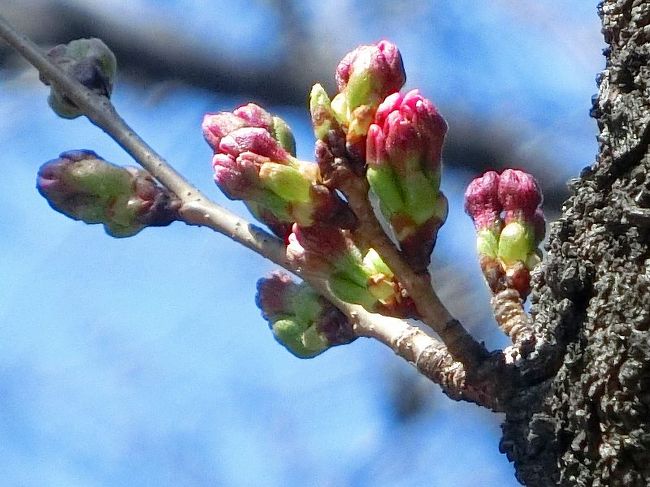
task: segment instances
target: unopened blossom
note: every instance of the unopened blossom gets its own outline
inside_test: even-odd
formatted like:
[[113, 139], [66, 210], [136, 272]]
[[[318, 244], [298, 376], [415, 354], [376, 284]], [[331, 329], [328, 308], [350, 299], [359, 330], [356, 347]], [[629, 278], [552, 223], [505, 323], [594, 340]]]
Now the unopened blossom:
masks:
[[36, 189], [45, 197], [52, 208], [75, 220], [81, 220], [89, 224], [102, 223], [107, 233], [115, 237], [126, 237], [134, 235], [147, 226], [166, 226], [177, 219], [177, 211], [180, 205], [179, 200], [167, 190], [158, 185], [146, 171], [130, 167], [120, 167], [106, 161], [91, 151], [80, 150], [64, 152], [58, 158], [45, 163], [39, 170]]
[[391, 224], [405, 256], [416, 271], [424, 271], [428, 265], [437, 234], [447, 215], [447, 200], [439, 190], [441, 174], [441, 152], [447, 125], [432, 103], [415, 89], [405, 94], [395, 93], [387, 97], [377, 110], [373, 123], [369, 128], [366, 146], [367, 178], [371, 188], [379, 200], [382, 213]]
[[348, 320], [337, 308], [313, 291], [311, 287], [305, 283], [297, 284], [284, 272], [274, 272], [270, 277], [258, 280], [256, 302], [274, 335], [277, 341], [298, 358], [311, 358], [334, 346], [351, 343], [356, 337]]

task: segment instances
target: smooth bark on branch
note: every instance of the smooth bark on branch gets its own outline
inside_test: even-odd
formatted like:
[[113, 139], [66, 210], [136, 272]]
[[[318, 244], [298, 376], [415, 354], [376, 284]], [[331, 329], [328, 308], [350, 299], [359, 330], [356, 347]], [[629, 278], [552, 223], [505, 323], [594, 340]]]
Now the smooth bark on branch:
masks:
[[535, 284], [533, 314], [535, 326], [549, 338], [549, 344], [567, 342], [549, 360], [548, 366], [556, 371], [549, 377], [519, 391], [508, 407], [501, 448], [515, 464], [518, 479], [527, 486], [571, 485], [586, 486], [650, 486], [650, 338], [650, 220], [644, 217], [650, 207], [650, 3], [645, 0], [609, 0], [599, 6], [607, 49], [607, 65], [599, 79], [599, 93], [592, 112], [601, 130], [597, 162], [571, 184], [572, 195], [564, 205], [562, 218], [552, 225], [548, 247], [549, 253]]

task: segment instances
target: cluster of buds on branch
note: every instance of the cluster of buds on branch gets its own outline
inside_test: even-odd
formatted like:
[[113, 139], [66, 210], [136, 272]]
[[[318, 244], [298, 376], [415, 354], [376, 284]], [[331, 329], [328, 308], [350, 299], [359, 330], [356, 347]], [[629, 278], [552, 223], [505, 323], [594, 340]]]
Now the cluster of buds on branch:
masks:
[[520, 170], [506, 169], [500, 175], [494, 171], [488, 171], [482, 176], [473, 180], [468, 187], [465, 194], [465, 210], [473, 220], [477, 233], [477, 251], [479, 255], [480, 265], [487, 283], [493, 293], [497, 293], [505, 289], [515, 289], [524, 300], [530, 291], [530, 272], [540, 261], [541, 252], [538, 247], [545, 235], [545, 219], [540, 206], [542, 202], [542, 194], [534, 177]]
[[[406, 339], [382, 338], [408, 360], [419, 361], [414, 353], [426, 352], [441, 364], [449, 364], [449, 375], [446, 380], [434, 366], [422, 365], [435, 380], [462, 385], [463, 367], [476, 367], [488, 354], [441, 304], [432, 288], [428, 268], [439, 230], [447, 218], [447, 199], [440, 190], [442, 148], [448, 125], [431, 102], [416, 89], [402, 92], [406, 77], [400, 51], [391, 42], [360, 46], [345, 56], [336, 69], [337, 92], [331, 99], [319, 83], [312, 88], [309, 105], [316, 140], [315, 163], [297, 159], [294, 136], [285, 122], [252, 102], [231, 112], [206, 113], [201, 132], [211, 149], [215, 182], [227, 198], [243, 201], [256, 219], [268, 226], [277, 237], [274, 259], [306, 280], [299, 285], [280, 272], [258, 282], [257, 302], [276, 339], [297, 357], [311, 358], [336, 345], [350, 343], [360, 334], [374, 337], [379, 331], [371, 325], [359, 330], [350, 322], [359, 312], [342, 312], [310, 287], [309, 281], [343, 308], [349, 303], [386, 316], [420, 319], [438, 333], [445, 346], [431, 345], [436, 339], [412, 328], [404, 329]], [[202, 197], [195, 189], [178, 183], [171, 167], [167, 173], [143, 162], [164, 185], [159, 185], [147, 171], [114, 166], [90, 151], [70, 151], [45, 164], [39, 172], [37, 188], [55, 210], [85, 223], [102, 223], [108, 234], [118, 237], [132, 236], [147, 226], [165, 226], [175, 220], [197, 223], [189, 214]], [[522, 303], [529, 291], [529, 272], [539, 261], [539, 244], [544, 234], [544, 220], [540, 209], [541, 193], [533, 177], [520, 171], [506, 170], [500, 175], [492, 171], [472, 182], [467, 191], [465, 207], [476, 225], [481, 268], [497, 302], [494, 316], [515, 342], [529, 343]], [[48, 61], [107, 101], [112, 91], [116, 62], [110, 50], [98, 39], [85, 39], [52, 49]], [[83, 111], [53, 82], [49, 102], [55, 111], [64, 118], [78, 117]], [[212, 224], [226, 234], [225, 225]], [[202, 218], [210, 219], [210, 212], [202, 212]]]

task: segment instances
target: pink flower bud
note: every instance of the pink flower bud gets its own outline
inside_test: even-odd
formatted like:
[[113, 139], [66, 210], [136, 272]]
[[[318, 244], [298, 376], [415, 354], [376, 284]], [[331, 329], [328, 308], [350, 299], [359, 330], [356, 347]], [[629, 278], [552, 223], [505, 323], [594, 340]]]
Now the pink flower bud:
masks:
[[222, 138], [235, 130], [246, 126], [246, 122], [241, 118], [229, 112], [220, 112], [218, 113], [209, 113], [204, 116], [202, 124], [202, 129], [203, 135], [206, 141], [211, 148], [216, 151]]
[[282, 148], [278, 142], [274, 139], [268, 131], [262, 128], [250, 127], [242, 127], [231, 132], [226, 136], [221, 138], [217, 152], [228, 154], [236, 157], [245, 152], [250, 152], [267, 158], [271, 161], [281, 163], [288, 163], [291, 159], [290, 154]]
[[389, 41], [383, 40], [373, 45], [362, 45], [346, 55], [339, 64], [336, 70], [336, 80], [339, 92], [347, 91], [351, 92], [349, 98], [349, 107], [351, 111], [359, 106], [368, 104], [375, 100], [380, 101], [391, 93], [398, 91], [406, 81], [406, 76], [401, 55], [397, 47]]
[[[387, 97], [379, 106], [371, 130], [374, 147], [370, 147], [367, 154], [368, 164], [380, 162], [384, 156], [398, 173], [402, 175], [414, 170], [423, 170], [430, 178], [439, 178], [441, 152], [444, 139], [447, 129], [446, 123], [433, 104], [427, 99], [421, 96], [418, 90], [413, 90], [403, 95], [399, 93], [395, 93]], [[379, 130], [373, 127], [378, 126]]]
[[255, 169], [247, 171], [246, 167], [241, 159], [238, 161], [233, 156], [225, 154], [215, 154], [212, 163], [214, 171], [214, 178], [216, 183], [225, 195], [230, 199], [248, 199], [252, 197], [257, 187], [257, 178]]
[[256, 104], [250, 103], [238, 108], [233, 111], [233, 115], [234, 115], [242, 119], [248, 127], [254, 127], [263, 128], [271, 132], [273, 128], [273, 118], [271, 114]]
[[232, 112], [209, 113], [204, 116], [202, 124], [202, 130], [205, 140], [215, 152], [219, 151], [219, 146], [222, 139], [240, 128], [252, 128], [263, 129], [278, 146], [291, 153], [295, 152], [295, 142], [289, 126], [281, 119], [273, 116], [268, 112], [257, 105], [251, 103], [236, 109]]
[[536, 210], [542, 201], [542, 195], [535, 178], [531, 175], [520, 170], [506, 169], [501, 174], [499, 179], [498, 194], [499, 200], [505, 213], [504, 218], [507, 223], [517, 218], [531, 219]]
[[473, 220], [477, 230], [488, 228], [498, 228], [500, 224], [501, 203], [499, 200], [499, 182], [500, 178], [499, 174], [494, 171], [488, 171], [482, 176], [473, 180], [469, 185], [465, 193], [465, 211]]

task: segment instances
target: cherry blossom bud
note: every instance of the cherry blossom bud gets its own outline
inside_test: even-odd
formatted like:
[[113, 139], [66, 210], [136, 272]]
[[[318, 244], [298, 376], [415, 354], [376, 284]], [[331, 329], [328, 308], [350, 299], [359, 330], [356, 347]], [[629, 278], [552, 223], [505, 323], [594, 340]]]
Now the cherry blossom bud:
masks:
[[354, 215], [346, 204], [335, 191], [329, 189], [322, 184], [318, 165], [295, 159], [295, 143], [292, 134], [285, 122], [252, 103], [239, 108], [231, 113], [224, 112], [205, 115], [202, 128], [205, 139], [215, 152], [213, 163], [215, 182], [228, 198], [244, 201], [254, 215], [280, 237], [287, 240], [291, 226], [295, 221], [306, 227], [318, 221], [333, 223], [345, 228], [351, 228], [357, 223]]
[[518, 291], [523, 300], [530, 291], [530, 272], [540, 261], [540, 252], [537, 247], [544, 237], [545, 231], [545, 224], [543, 212], [539, 207], [542, 201], [542, 196], [537, 183], [531, 175], [518, 170], [507, 169], [500, 175], [493, 171], [486, 172], [483, 176], [472, 181], [465, 192], [465, 210], [473, 220], [477, 231], [477, 247], [483, 272], [490, 289], [496, 293], [506, 288], [512, 288]]
[[534, 213], [542, 202], [542, 195], [535, 178], [531, 175], [520, 170], [506, 169], [501, 174], [499, 178], [498, 194], [500, 202], [504, 212], [504, 219], [506, 224], [516, 219], [524, 219], [531, 221]]
[[351, 113], [361, 106], [372, 106], [377, 107], [385, 97], [392, 93], [399, 91], [406, 81], [406, 76], [401, 55], [396, 46], [388, 41], [384, 40], [372, 45], [363, 45], [358, 47], [343, 58], [336, 69], [336, 79], [338, 91], [344, 95], [347, 112]]
[[356, 337], [346, 317], [336, 308], [317, 294], [306, 283], [295, 284], [285, 272], [275, 272], [269, 277], [258, 280], [256, 301], [278, 342], [298, 358], [311, 358], [334, 346], [352, 342]]
[[360, 305], [370, 311], [396, 316], [407, 317], [414, 316], [415, 310], [412, 301], [401, 288], [393, 273], [373, 249], [369, 249], [364, 252], [355, 245], [346, 231], [331, 226], [317, 225], [303, 228], [298, 225], [294, 225], [287, 249], [287, 258], [297, 266], [326, 275], [332, 292], [341, 300]]
[[[257, 105], [251, 103], [236, 109], [232, 112], [209, 113], [204, 116], [202, 124], [202, 129], [205, 140], [215, 152], [218, 152], [221, 139], [241, 128], [253, 128], [262, 129], [276, 142], [264, 141], [267, 147], [277, 145], [290, 155], [295, 156], [295, 140], [290, 128], [284, 120], [271, 114]], [[263, 143], [259, 136], [255, 136], [253, 140], [259, 144]]]
[[406, 94], [395, 93], [387, 97], [377, 110], [373, 124], [369, 127], [366, 145], [367, 178], [373, 191], [378, 198], [382, 212], [393, 227], [403, 253], [418, 272], [426, 270], [439, 228], [445, 221], [447, 214], [447, 200], [439, 190], [441, 171], [441, 152], [447, 125], [430, 101], [422, 97], [416, 89]]
[[126, 237], [134, 235], [147, 226], [166, 226], [177, 219], [177, 211], [180, 205], [179, 200], [168, 191], [158, 185], [146, 171], [134, 168], [116, 166], [104, 160], [92, 151], [79, 150], [64, 152], [58, 158], [45, 163], [39, 170], [37, 184], [37, 188], [55, 210], [75, 220], [81, 220], [89, 224], [102, 223], [109, 235], [116, 237]]
[[364, 45], [347, 54], [336, 69], [336, 79], [339, 92], [332, 100], [330, 107], [337, 122], [346, 134], [346, 146], [351, 164], [363, 166], [365, 159], [365, 138], [378, 106], [390, 94], [399, 91], [406, 79], [401, 55], [395, 45], [385, 40], [373, 45]]
[[[66, 44], [58, 45], [47, 52], [47, 57], [68, 75], [98, 95], [109, 98], [112, 92], [117, 70], [117, 63], [114, 54], [99, 38], [76, 39]], [[52, 86], [48, 100], [49, 105], [60, 117], [73, 119], [83, 114], [69, 98]], [[42, 76], [40, 80], [47, 85], [51, 85], [48, 79]]]

